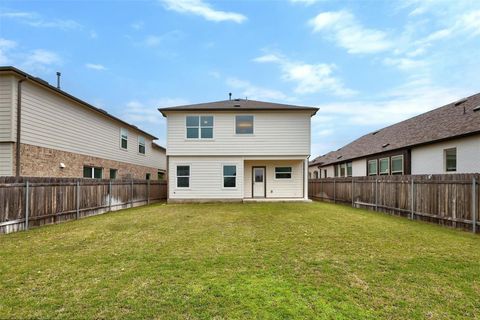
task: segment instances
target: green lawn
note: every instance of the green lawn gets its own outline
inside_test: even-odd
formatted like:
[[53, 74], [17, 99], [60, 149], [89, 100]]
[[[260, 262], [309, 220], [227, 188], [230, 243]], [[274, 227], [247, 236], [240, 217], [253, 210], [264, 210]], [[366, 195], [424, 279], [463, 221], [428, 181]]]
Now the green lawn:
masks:
[[480, 237], [464, 232], [343, 206], [320, 203], [253, 203], [249, 204], [230, 204], [152, 205], [8, 235], [0, 235], [0, 318], [125, 318], [198, 319], [292, 318], [357, 319], [379, 318], [402, 319], [427, 319], [474, 318], [480, 315]]

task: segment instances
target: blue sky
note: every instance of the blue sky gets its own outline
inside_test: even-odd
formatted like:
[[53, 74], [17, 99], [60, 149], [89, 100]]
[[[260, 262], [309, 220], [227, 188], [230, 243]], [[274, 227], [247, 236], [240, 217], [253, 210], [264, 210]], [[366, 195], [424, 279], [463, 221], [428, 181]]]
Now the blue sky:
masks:
[[317, 0], [251, 1], [172, 0], [142, 1], [4, 1], [0, 5], [0, 65], [13, 65], [55, 84], [55, 71], [62, 71], [62, 89], [158, 136], [163, 144], [165, 140], [165, 121], [157, 111], [157, 107], [227, 99], [230, 91], [237, 97], [320, 107], [320, 112], [312, 120], [312, 156], [320, 155], [337, 148], [366, 133], [480, 91], [480, 1], [339, 1]]

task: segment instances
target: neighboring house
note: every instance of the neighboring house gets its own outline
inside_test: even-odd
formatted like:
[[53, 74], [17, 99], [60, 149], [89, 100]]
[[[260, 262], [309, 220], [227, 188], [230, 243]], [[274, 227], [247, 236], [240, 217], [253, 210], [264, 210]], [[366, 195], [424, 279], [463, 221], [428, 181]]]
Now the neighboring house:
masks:
[[368, 134], [337, 150], [316, 158], [309, 165], [309, 173], [311, 178], [315, 178], [376, 175], [401, 174], [436, 174], [459, 173], [480, 173], [480, 94], [476, 94], [393, 125]]
[[192, 201], [209, 201], [216, 200], [241, 201], [247, 199], [308, 200], [308, 158], [310, 154], [310, 132], [311, 117], [317, 112], [318, 108], [288, 105], [240, 99], [222, 101], [158, 109], [167, 119], [167, 126], [168, 198], [170, 202]]
[[166, 150], [152, 142], [157, 138], [105, 112], [49, 84], [45, 81], [12, 67], [0, 67], [0, 176], [68, 177], [157, 179], [158, 175], [166, 171]]

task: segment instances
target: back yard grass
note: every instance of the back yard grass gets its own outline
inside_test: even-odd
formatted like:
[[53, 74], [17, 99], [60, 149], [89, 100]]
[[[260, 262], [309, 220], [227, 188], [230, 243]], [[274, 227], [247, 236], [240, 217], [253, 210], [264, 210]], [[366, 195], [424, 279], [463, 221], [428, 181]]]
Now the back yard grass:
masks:
[[367, 319], [371, 318], [418, 319], [477, 318], [480, 312], [480, 237], [464, 232], [343, 206], [320, 203], [253, 203], [249, 204], [232, 204], [152, 205], [13, 234], [0, 236], [0, 318], [110, 318], [218, 319], [273, 318]]

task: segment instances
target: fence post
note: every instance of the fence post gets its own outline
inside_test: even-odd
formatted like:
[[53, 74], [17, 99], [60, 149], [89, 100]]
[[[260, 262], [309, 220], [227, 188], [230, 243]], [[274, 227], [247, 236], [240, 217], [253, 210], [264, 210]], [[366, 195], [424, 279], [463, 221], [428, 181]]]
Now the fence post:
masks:
[[112, 209], [112, 181], [110, 178], [109, 183], [109, 211], [113, 210]]
[[150, 187], [150, 180], [147, 180], [147, 192], [146, 190], [147, 194], [147, 205], [151, 202], [149, 201]]
[[415, 194], [415, 190], [414, 179], [412, 175], [411, 180], [411, 217], [410, 215], [411, 220], [414, 220], [414, 214]]
[[352, 175], [351, 193], [352, 201], [352, 207], [354, 207], [354, 179]]
[[472, 179], [472, 229], [473, 233], [476, 233], [476, 218], [477, 214], [476, 205], [477, 200], [476, 197], [476, 179], [474, 176]]
[[377, 193], [378, 187], [378, 180], [376, 176], [375, 178], [375, 211], [378, 211], [378, 191]]
[[78, 221], [79, 217], [80, 201], [80, 186], [79, 181], [77, 181], [76, 186], [76, 218]]
[[29, 181], [26, 181], [25, 186], [25, 230], [28, 230], [29, 228]]
[[334, 203], [336, 203], [336, 180], [334, 177], [333, 182], [334, 188], [333, 193]]
[[134, 192], [133, 187], [134, 189], [133, 178], [131, 181], [131, 197], [130, 202], [132, 208], [133, 206], [133, 200]]

